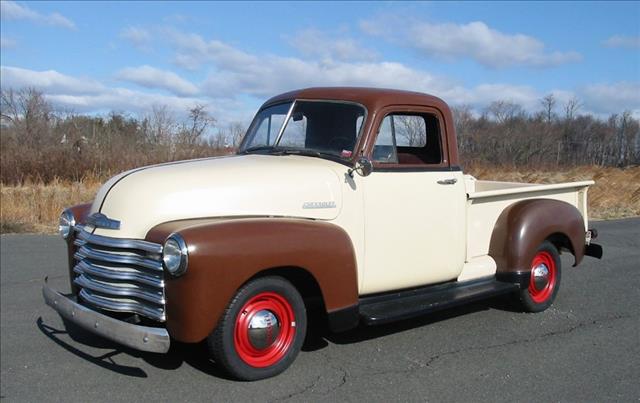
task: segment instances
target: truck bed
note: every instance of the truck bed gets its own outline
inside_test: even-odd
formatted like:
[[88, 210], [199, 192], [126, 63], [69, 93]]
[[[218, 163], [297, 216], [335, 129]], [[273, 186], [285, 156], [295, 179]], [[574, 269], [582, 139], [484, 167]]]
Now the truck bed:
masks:
[[504, 209], [514, 203], [522, 200], [538, 198], [552, 199], [564, 201], [574, 206], [580, 211], [584, 218], [586, 230], [588, 216], [587, 211], [587, 201], [586, 194], [589, 186], [593, 184], [593, 181], [584, 181], [553, 184], [539, 184], [491, 181], [478, 180], [469, 175], [465, 175], [465, 183], [467, 195], [467, 262], [487, 255], [492, 231], [499, 216]]

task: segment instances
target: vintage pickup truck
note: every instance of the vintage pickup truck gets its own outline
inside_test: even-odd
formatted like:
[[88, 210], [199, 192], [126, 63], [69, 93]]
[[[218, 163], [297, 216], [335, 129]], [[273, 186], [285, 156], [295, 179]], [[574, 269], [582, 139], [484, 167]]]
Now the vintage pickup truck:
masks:
[[111, 178], [99, 191], [93, 203], [71, 207], [61, 214], [59, 229], [67, 243], [71, 294], [63, 295], [44, 283], [43, 299], [65, 319], [106, 338], [142, 351], [168, 352], [171, 340], [190, 343], [206, 342], [214, 361], [237, 379], [252, 380], [273, 376], [285, 370], [295, 359], [305, 338], [310, 310], [315, 309], [331, 331], [344, 331], [359, 326], [389, 323], [499, 294], [512, 294], [525, 312], [540, 312], [552, 305], [562, 281], [560, 252], [572, 253], [576, 265], [587, 255], [601, 257], [603, 248], [591, 242], [598, 234], [587, 227], [587, 190], [592, 181], [556, 184], [531, 184], [482, 181], [462, 173], [458, 159], [456, 137], [450, 108], [441, 99], [421, 93], [363, 88], [312, 88], [285, 93], [268, 100], [257, 113], [236, 155], [170, 163], [135, 169]]

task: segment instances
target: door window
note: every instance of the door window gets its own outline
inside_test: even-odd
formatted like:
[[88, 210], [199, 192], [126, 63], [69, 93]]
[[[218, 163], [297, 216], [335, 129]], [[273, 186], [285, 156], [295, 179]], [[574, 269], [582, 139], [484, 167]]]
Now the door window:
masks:
[[423, 165], [440, 164], [442, 160], [442, 153], [440, 127], [438, 117], [432, 114], [398, 113], [393, 113], [386, 116], [381, 123], [372, 156], [374, 162], [386, 164], [409, 165]]

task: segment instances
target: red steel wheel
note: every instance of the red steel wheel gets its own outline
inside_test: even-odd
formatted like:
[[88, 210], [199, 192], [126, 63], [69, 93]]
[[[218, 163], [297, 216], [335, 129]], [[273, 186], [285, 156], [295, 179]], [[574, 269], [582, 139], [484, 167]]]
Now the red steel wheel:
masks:
[[529, 312], [542, 312], [552, 305], [559, 290], [561, 279], [561, 264], [560, 255], [555, 245], [548, 240], [541, 243], [535, 252], [529, 268], [529, 280], [528, 284], [523, 284], [518, 293], [520, 304], [523, 310]]
[[556, 284], [557, 270], [554, 257], [549, 252], [545, 251], [539, 251], [535, 256], [532, 262], [531, 269], [530, 280], [528, 290], [532, 300], [536, 303], [544, 303], [553, 293]]
[[268, 367], [280, 361], [286, 354], [293, 342], [295, 334], [295, 316], [291, 304], [281, 295], [271, 292], [263, 292], [253, 297], [241, 308], [236, 320], [234, 336], [234, 344], [239, 357], [250, 366], [258, 368]]
[[216, 327], [208, 337], [207, 342], [211, 356], [218, 365], [234, 378], [242, 380], [257, 380], [274, 376], [284, 371], [292, 364], [299, 352], [305, 339], [307, 327], [307, 314], [304, 301], [295, 286], [285, 278], [276, 275], [256, 278], [248, 282], [237, 291], [220, 318]]

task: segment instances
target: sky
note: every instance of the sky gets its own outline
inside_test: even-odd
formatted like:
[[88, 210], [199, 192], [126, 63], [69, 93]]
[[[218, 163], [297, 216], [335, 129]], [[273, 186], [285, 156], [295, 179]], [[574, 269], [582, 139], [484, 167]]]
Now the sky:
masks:
[[235, 121], [246, 123], [265, 100], [281, 92], [312, 86], [364, 86], [403, 89], [435, 94], [454, 106], [467, 105], [479, 113], [496, 99], [518, 103], [531, 113], [542, 109], [540, 99], [550, 93], [557, 99], [557, 112], [562, 114], [562, 105], [577, 96], [583, 113], [592, 113], [602, 117], [629, 110], [640, 119], [640, 2], [225, 2], [26, 2], [1, 0], [1, 61], [0, 82], [2, 89], [32, 87], [41, 90], [58, 111], [107, 115], [111, 110], [142, 117], [156, 107], [166, 106], [175, 116], [184, 116], [194, 105], [202, 105], [222, 125]]

